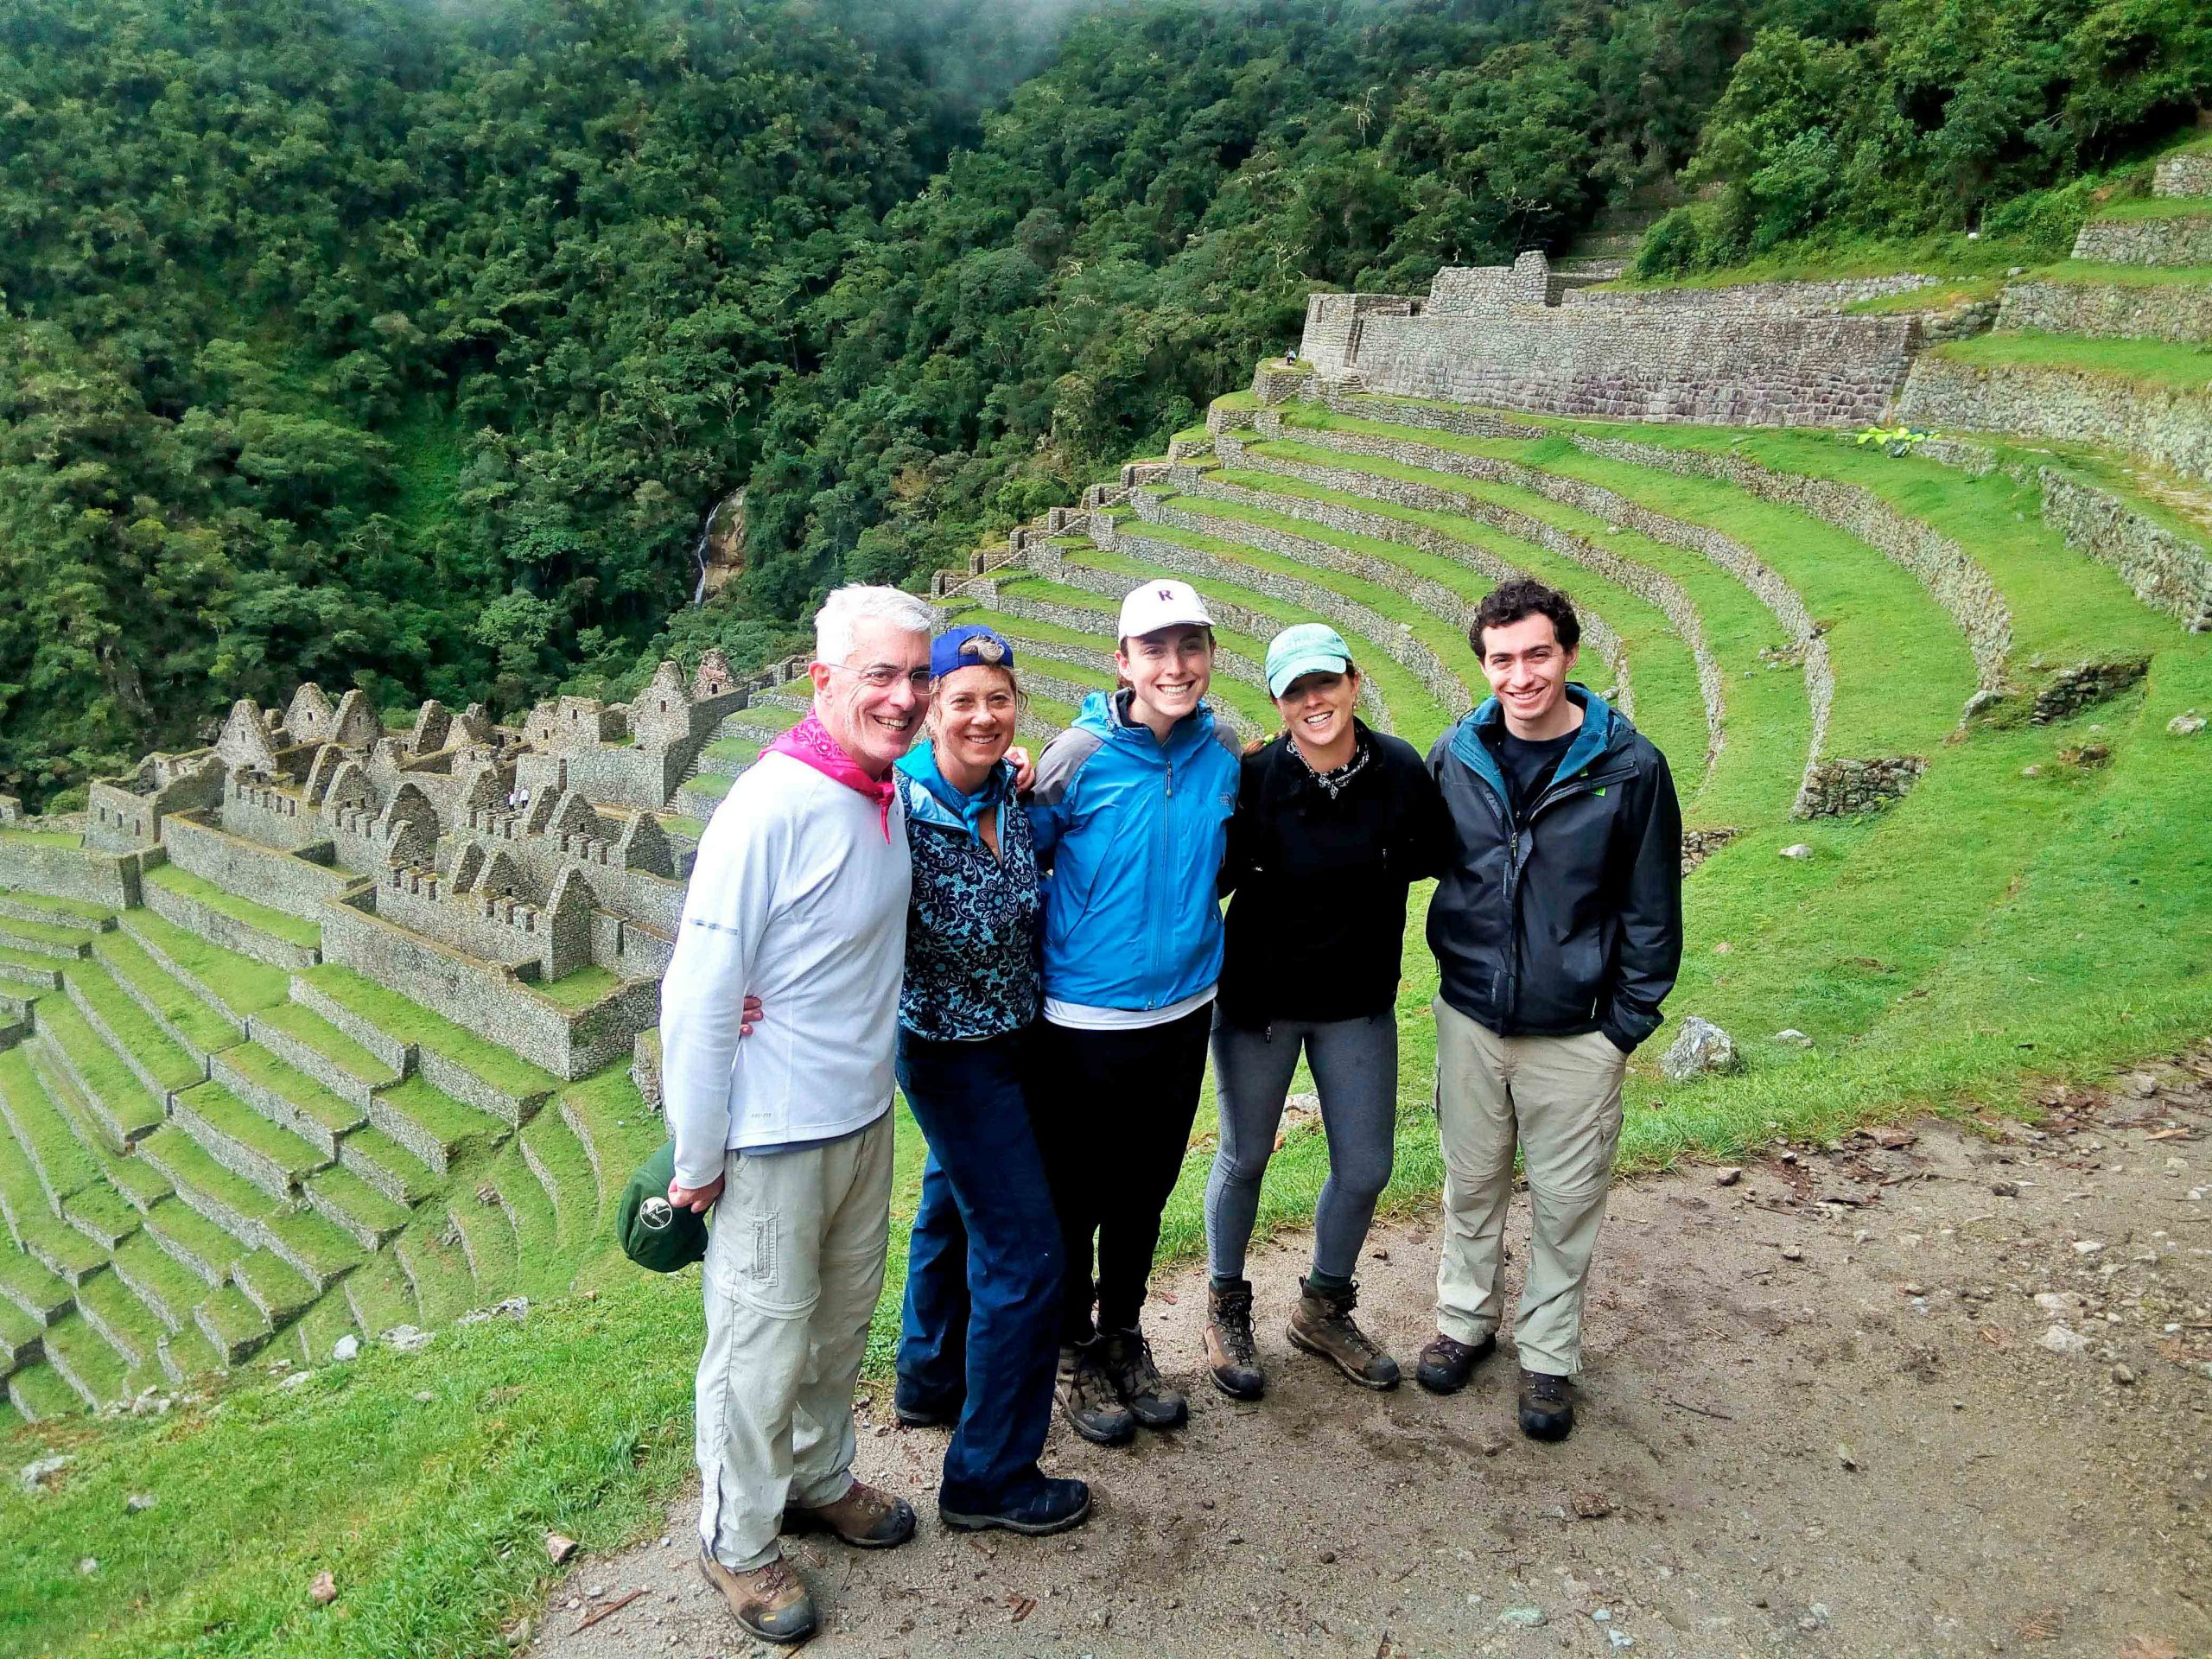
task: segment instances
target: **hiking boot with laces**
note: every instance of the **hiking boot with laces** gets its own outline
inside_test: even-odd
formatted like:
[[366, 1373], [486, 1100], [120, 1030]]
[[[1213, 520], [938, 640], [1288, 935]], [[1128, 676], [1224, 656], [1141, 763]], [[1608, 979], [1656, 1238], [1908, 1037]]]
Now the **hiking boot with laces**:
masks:
[[1137, 1421], [1122, 1400], [1099, 1358], [1103, 1339], [1094, 1338], [1091, 1342], [1061, 1347], [1055, 1389], [1055, 1400], [1070, 1426], [1084, 1439], [1102, 1446], [1120, 1446], [1134, 1437]]
[[1261, 1398], [1266, 1381], [1256, 1354], [1251, 1319], [1252, 1291], [1249, 1281], [1238, 1280], [1225, 1287], [1209, 1290], [1209, 1319], [1205, 1334], [1205, 1347], [1212, 1380], [1221, 1392], [1233, 1398], [1249, 1401]]
[[1477, 1344], [1468, 1344], [1440, 1332], [1421, 1351], [1416, 1368], [1416, 1381], [1424, 1390], [1439, 1395], [1455, 1394], [1465, 1386], [1476, 1365], [1496, 1351], [1496, 1336], [1487, 1334]]
[[723, 1596], [739, 1625], [753, 1636], [772, 1643], [795, 1644], [809, 1639], [816, 1631], [817, 1618], [810, 1594], [803, 1580], [781, 1557], [747, 1572], [735, 1572], [702, 1552], [700, 1568], [707, 1581]]
[[1153, 1429], [1170, 1429], [1182, 1425], [1188, 1417], [1186, 1396], [1166, 1385], [1154, 1363], [1148, 1343], [1136, 1328], [1101, 1334], [1101, 1363], [1117, 1395], [1138, 1423]]
[[1357, 1303], [1357, 1287], [1348, 1285], [1341, 1289], [1318, 1287], [1309, 1280], [1301, 1281], [1301, 1298], [1289, 1321], [1288, 1338], [1296, 1348], [1330, 1361], [1351, 1382], [1378, 1391], [1396, 1388], [1402, 1376], [1397, 1362], [1366, 1335], [1351, 1316]]
[[1521, 1370], [1518, 1401], [1518, 1424], [1524, 1435], [1533, 1439], [1554, 1442], [1567, 1438], [1574, 1425], [1573, 1386], [1567, 1377], [1530, 1371]]
[[788, 1503], [781, 1518], [784, 1531], [828, 1530], [850, 1547], [865, 1549], [890, 1548], [906, 1542], [915, 1532], [916, 1513], [905, 1499], [856, 1479], [840, 1498], [817, 1507]]

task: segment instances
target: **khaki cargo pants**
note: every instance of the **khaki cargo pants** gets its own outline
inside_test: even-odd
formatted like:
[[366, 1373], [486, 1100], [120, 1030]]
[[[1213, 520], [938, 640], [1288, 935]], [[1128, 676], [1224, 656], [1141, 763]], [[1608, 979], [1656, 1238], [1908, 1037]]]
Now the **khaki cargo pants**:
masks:
[[1532, 1249], [1514, 1328], [1521, 1366], [1531, 1371], [1571, 1376], [1580, 1370], [1581, 1311], [1586, 1282], [1604, 1211], [1622, 1122], [1622, 1087], [1627, 1058], [1603, 1035], [1502, 1037], [1439, 1000], [1433, 1004], [1438, 1040], [1437, 1107], [1444, 1163], [1444, 1236], [1438, 1276], [1438, 1325], [1443, 1335], [1472, 1344], [1498, 1331], [1503, 1317], [1503, 1234], [1517, 1143], [1523, 1154], [1532, 1213]]
[[776, 1559], [781, 1517], [787, 1500], [812, 1507], [835, 1502], [852, 1485], [854, 1394], [885, 1271], [893, 1164], [893, 1114], [887, 1111], [868, 1128], [837, 1141], [762, 1156], [728, 1152], [703, 1268], [707, 1341], [696, 1380], [696, 1450], [702, 1485], [700, 1535], [708, 1553], [733, 1571], [747, 1571]]

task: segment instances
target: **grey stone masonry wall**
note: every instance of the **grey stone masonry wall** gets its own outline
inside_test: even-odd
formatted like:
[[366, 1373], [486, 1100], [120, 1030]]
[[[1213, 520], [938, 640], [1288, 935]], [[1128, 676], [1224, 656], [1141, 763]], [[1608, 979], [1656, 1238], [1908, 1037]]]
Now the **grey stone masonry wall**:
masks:
[[1541, 252], [1522, 253], [1510, 267], [1443, 268], [1433, 276], [1424, 314], [1433, 315], [1486, 310], [1506, 305], [1545, 305], [1549, 293], [1548, 261]]
[[[1707, 717], [1709, 766], [1725, 741], [1726, 683], [1706, 639], [1701, 617], [1688, 594], [1674, 579], [1584, 537], [1471, 493], [1348, 468], [1338, 468], [1246, 452], [1246, 464], [1326, 487], [1415, 510], [1451, 513], [1481, 522], [1588, 567], [1658, 607], [1693, 652]], [[1801, 649], [1812, 717], [1808, 764], [1822, 752], [1834, 683], [1825, 645], [1797, 594], [1750, 550], [1724, 536], [1649, 511], [1608, 490], [1494, 458], [1432, 451], [1415, 444], [1414, 450], [1449, 459], [1452, 474], [1517, 487], [1707, 556], [1749, 587], [1781, 623], [1791, 644]], [[1346, 440], [1395, 443], [1363, 435], [1334, 434]]]
[[1937, 277], [1912, 272], [1882, 276], [1700, 287], [1608, 289], [1580, 288], [1566, 291], [1560, 299], [1561, 306], [1645, 313], [1685, 310], [1779, 309], [1802, 311], [1833, 310], [1857, 302], [1916, 291], [1940, 283]]
[[2208, 203], [2206, 213], [2161, 218], [2091, 219], [2082, 227], [2073, 251], [2074, 259], [2097, 263], [2161, 266], [2190, 266], [2212, 264], [2212, 203]]
[[1800, 819], [1851, 815], [1876, 810], [1906, 794], [1927, 766], [1925, 760], [1910, 756], [1862, 760], [1834, 760], [1821, 762], [1808, 775], [1791, 817]]
[[325, 904], [346, 890], [353, 879], [343, 872], [235, 836], [204, 821], [206, 813], [170, 814], [163, 822], [163, 848], [171, 863], [232, 893], [303, 919], [320, 921]]
[[[1357, 602], [1344, 598], [1323, 585], [1253, 565], [1222, 559], [1173, 541], [1144, 536], [1141, 528], [1123, 524], [1116, 530], [1116, 550], [1179, 574], [1234, 583], [1306, 608], [1371, 640], [1411, 673], [1455, 719], [1474, 706], [1467, 689], [1427, 645], [1405, 627]], [[1139, 519], [1216, 534], [1212, 522], [1194, 520], [1155, 496], [1138, 497]]]
[[1782, 311], [1643, 313], [1565, 308], [1522, 308], [1490, 316], [1370, 318], [1363, 322], [1354, 367], [1370, 389], [1579, 416], [1752, 425], [1858, 425], [1878, 420], [1904, 376], [1914, 326], [1910, 317], [1848, 317]]
[[[1551, 435], [1551, 429], [1508, 418], [1490, 410], [1467, 406], [1345, 392], [1341, 387], [1319, 382], [1305, 401], [1314, 402], [1337, 414], [1440, 431], [1460, 436], [1536, 440]], [[1281, 429], [1280, 413], [1271, 410], [1257, 412], [1253, 425], [1264, 435]]]
[[316, 813], [301, 790], [252, 781], [235, 771], [226, 778], [219, 823], [228, 833], [282, 851], [296, 852], [313, 845], [327, 844], [329, 839]]
[[[512, 1050], [560, 1078], [575, 1081], [627, 1052], [637, 1032], [654, 1020], [651, 1007], [639, 1024], [618, 1034], [601, 1016], [611, 1007], [630, 1008], [637, 999], [620, 994], [578, 1016], [537, 996], [498, 966], [391, 925], [349, 905], [331, 906], [323, 926], [323, 953], [327, 960], [354, 969], [445, 1018]], [[657, 988], [647, 981], [648, 1001], [657, 1003]]]
[[1985, 569], [1962, 546], [1860, 486], [1799, 474], [1777, 472], [1741, 455], [1574, 435], [1573, 442], [1587, 454], [1666, 471], [1723, 480], [1770, 501], [1806, 512], [1861, 540], [1914, 575], [1963, 632], [1975, 663], [1979, 690], [2000, 691], [2007, 683], [2007, 665], [2012, 641], [2012, 622], [2008, 606]]
[[157, 753], [145, 756], [131, 772], [117, 779], [95, 780], [90, 785], [86, 822], [86, 845], [98, 849], [121, 852], [149, 847], [158, 841], [160, 821], [168, 812], [218, 806], [226, 778], [221, 764], [207, 751], [176, 755]]
[[2154, 174], [2153, 194], [2161, 197], [2212, 197], [2212, 149], [2196, 149], [2170, 155], [2158, 163]]
[[[1407, 316], [1417, 310], [1417, 302], [1408, 297], [1368, 294], [1316, 294], [1309, 296], [1308, 311], [1299, 357], [1316, 372], [1329, 378], [1338, 378], [1351, 366], [1361, 327], [1368, 318], [1377, 315]], [[1255, 379], [1255, 390], [1266, 400]]]
[[293, 972], [314, 966], [321, 958], [316, 948], [281, 939], [162, 885], [149, 882], [143, 888], [144, 905], [158, 916], [223, 948]]
[[2152, 339], [2182, 342], [2212, 341], [2212, 287], [2176, 283], [2141, 284], [2030, 281], [2013, 282], [2005, 288], [1996, 326], [2007, 331], [2027, 330], [2093, 337]]
[[1723, 826], [1711, 828], [1687, 829], [1683, 831], [1681, 873], [1686, 878], [1708, 858], [1739, 836], [1742, 832], [1740, 827]]
[[1494, 274], [1444, 270], [1431, 289], [1458, 308], [1447, 310], [1371, 295], [1312, 296], [1301, 353], [1325, 381], [1402, 395], [1586, 416], [1760, 425], [1862, 425], [1879, 419], [1896, 391], [1920, 336], [1914, 315], [1846, 316], [1796, 296], [1748, 301], [1740, 296], [1683, 297], [1681, 290], [1654, 304], [1628, 292], [1599, 298], [1586, 289], [1564, 292], [1558, 305], [1487, 302], [1517, 289]]
[[2037, 695], [2031, 714], [2032, 723], [2042, 725], [2062, 720], [2086, 708], [2111, 698], [2141, 681], [2147, 672], [2147, 660], [2136, 658], [2102, 662], [2082, 662], [2063, 670]]
[[2038, 469], [2044, 518], [2074, 547], [2115, 569], [2144, 603], [2178, 619], [2192, 632], [2212, 630], [2212, 552], [2156, 523], [2115, 496], [2059, 469], [2047, 466]]
[[381, 871], [374, 887], [376, 913], [389, 922], [454, 946], [474, 956], [511, 966], [540, 963], [546, 949], [546, 921], [538, 907], [510, 897], [485, 893], [451, 894], [435, 871], [394, 865]]
[[1948, 426], [2109, 444], [2157, 461], [2194, 478], [2212, 480], [2212, 392], [2177, 390], [2064, 369], [2026, 365], [1980, 366], [1930, 354], [1917, 359], [1897, 405], [1900, 417], [1924, 426]]
[[49, 845], [0, 830], [0, 887], [107, 905], [119, 910], [138, 903], [143, 854]]

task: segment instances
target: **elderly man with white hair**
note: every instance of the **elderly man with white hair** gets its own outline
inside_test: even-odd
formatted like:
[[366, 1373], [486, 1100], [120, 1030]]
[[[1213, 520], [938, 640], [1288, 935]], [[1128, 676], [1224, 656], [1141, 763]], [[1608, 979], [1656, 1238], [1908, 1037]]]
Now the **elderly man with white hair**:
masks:
[[[885, 1270], [893, 1163], [893, 1062], [910, 887], [908, 842], [891, 769], [920, 731], [929, 691], [931, 609], [897, 588], [849, 585], [830, 594], [817, 615], [812, 712], [738, 779], [704, 832], [662, 995], [665, 1103], [677, 1154], [671, 1202], [715, 1215], [703, 1274], [707, 1339], [696, 1380], [696, 1452], [702, 1481], [702, 1568], [748, 1633], [771, 1642], [803, 1642], [817, 1625], [811, 1595], [780, 1554], [780, 1531], [819, 1527], [861, 1548], [895, 1547], [914, 1532], [910, 1505], [854, 1478], [853, 1396]], [[748, 1027], [748, 995], [768, 1010]]]

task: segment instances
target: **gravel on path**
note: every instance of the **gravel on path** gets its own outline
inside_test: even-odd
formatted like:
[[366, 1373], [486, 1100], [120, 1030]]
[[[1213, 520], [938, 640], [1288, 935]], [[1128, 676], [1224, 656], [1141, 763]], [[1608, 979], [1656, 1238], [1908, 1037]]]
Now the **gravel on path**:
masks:
[[[1412, 1359], [1430, 1331], [1437, 1230], [1424, 1219], [1379, 1226], [1363, 1264], [1361, 1319], [1400, 1356], [1409, 1381], [1387, 1395], [1353, 1389], [1282, 1336], [1306, 1241], [1294, 1236], [1255, 1253], [1267, 1398], [1244, 1405], [1216, 1394], [1202, 1370], [1203, 1272], [1189, 1266], [1161, 1276], [1147, 1321], [1162, 1370], [1192, 1393], [1189, 1427], [1117, 1451], [1088, 1446], [1056, 1425], [1046, 1467], [1092, 1481], [1096, 1509], [1088, 1527], [1055, 1540], [952, 1535], [936, 1522], [932, 1489], [945, 1434], [890, 1427], [887, 1384], [865, 1390], [860, 1472], [915, 1499], [923, 1527], [907, 1548], [867, 1555], [817, 1538], [792, 1542], [824, 1614], [810, 1656], [1471, 1655], [2103, 1656], [2171, 1659], [2212, 1649], [2212, 1053], [2126, 1077], [2112, 1092], [2049, 1091], [2044, 1122], [1926, 1121], [1764, 1154], [1737, 1177], [1695, 1165], [1617, 1188], [1593, 1279], [1577, 1433], [1549, 1446], [1516, 1432], [1510, 1344], [1459, 1397], [1433, 1399], [1411, 1384]], [[696, 1571], [696, 1493], [671, 1505], [667, 1537], [614, 1557], [583, 1560], [512, 1643], [544, 1659], [766, 1654], [737, 1630]], [[634, 1601], [579, 1631], [595, 1609], [637, 1590]], [[1510, 1237], [1516, 1264], [1526, 1248], [1525, 1197]]]

